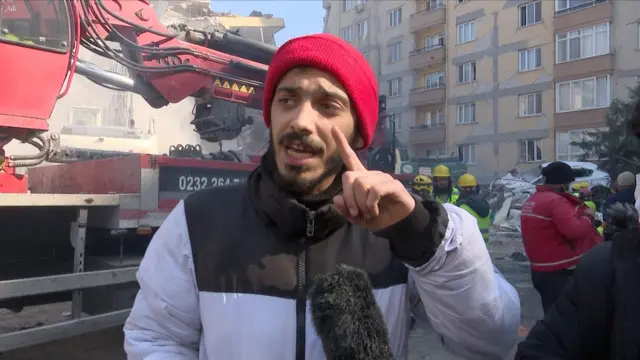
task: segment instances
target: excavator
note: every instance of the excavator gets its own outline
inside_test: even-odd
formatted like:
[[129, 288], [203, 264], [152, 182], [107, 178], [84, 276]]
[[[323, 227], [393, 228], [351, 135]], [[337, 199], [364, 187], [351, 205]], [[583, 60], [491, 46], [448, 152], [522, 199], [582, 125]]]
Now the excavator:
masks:
[[[195, 190], [243, 181], [256, 165], [230, 153], [213, 160], [191, 155], [201, 153], [199, 147], [178, 147], [171, 149], [169, 156], [98, 151], [60, 147], [57, 134], [48, 134], [48, 120], [58, 100], [67, 94], [75, 76], [84, 76], [99, 86], [136, 93], [155, 109], [190, 98], [195, 98], [193, 126], [203, 140], [213, 142], [236, 138], [243, 127], [252, 124], [253, 119], [244, 115], [245, 108], [260, 109], [265, 74], [277, 48], [224, 31], [205, 32], [180, 23], [166, 27], [161, 24], [151, 3], [146, 0], [0, 0], [0, 197], [0, 309], [0, 325], [5, 332], [0, 335], [0, 354], [10, 350], [124, 324], [137, 289], [135, 274], [137, 266], [153, 234], [177, 202]], [[115, 61], [128, 69], [128, 76], [105, 70], [78, 58], [81, 49]], [[52, 304], [70, 304], [70, 311], [53, 316], [51, 323], [33, 320], [35, 313]], [[37, 154], [6, 154], [3, 148], [14, 139], [37, 148]]]

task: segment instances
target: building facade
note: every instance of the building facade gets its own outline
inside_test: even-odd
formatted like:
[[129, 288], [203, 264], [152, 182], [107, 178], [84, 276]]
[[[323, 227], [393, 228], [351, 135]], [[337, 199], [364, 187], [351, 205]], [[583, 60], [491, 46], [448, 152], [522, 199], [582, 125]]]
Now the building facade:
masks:
[[[397, 65], [369, 58], [379, 76], [381, 92], [398, 101], [387, 106], [402, 113], [402, 127], [400, 131], [413, 157], [440, 157], [458, 155], [482, 182], [489, 181], [516, 167], [522, 170], [541, 163], [556, 160], [578, 160], [583, 154], [570, 143], [584, 138], [590, 129], [605, 127], [605, 114], [612, 99], [626, 97], [629, 87], [637, 84], [640, 73], [640, 2], [593, 0], [437, 0], [396, 2], [392, 5], [376, 1], [348, 0], [327, 4], [326, 30], [350, 40], [348, 27], [367, 20], [379, 23], [386, 18], [390, 22], [392, 8], [402, 8], [403, 12], [398, 31], [407, 30], [406, 34], [389, 33], [389, 27], [369, 27], [366, 36], [352, 43], [365, 52], [364, 44], [384, 52], [382, 60], [396, 57], [388, 47], [389, 39], [407, 44]], [[388, 73], [411, 84], [403, 84], [399, 96], [394, 96], [396, 88], [388, 84]], [[407, 71], [399, 69], [405, 63]], [[376, 29], [387, 36], [377, 35]]]

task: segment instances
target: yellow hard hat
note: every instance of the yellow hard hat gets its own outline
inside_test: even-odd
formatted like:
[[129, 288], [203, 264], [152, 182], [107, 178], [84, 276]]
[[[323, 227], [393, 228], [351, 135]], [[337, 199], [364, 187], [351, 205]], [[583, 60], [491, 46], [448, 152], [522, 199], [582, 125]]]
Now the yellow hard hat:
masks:
[[439, 165], [435, 167], [433, 174], [434, 177], [450, 177], [450, 170], [447, 166], [443, 165]]
[[588, 189], [589, 188], [589, 184], [588, 183], [584, 181], [579, 181], [581, 182], [577, 182], [572, 185], [572, 188], [579, 191], [580, 190], [584, 189]]
[[472, 175], [467, 173], [467, 174], [462, 175], [458, 180], [458, 186], [461, 187], [473, 187], [478, 186], [478, 184], [476, 178]]
[[412, 184], [412, 188], [418, 191], [425, 190], [430, 191], [433, 189], [433, 185], [432, 180], [428, 176], [422, 175], [417, 175], [413, 180]]
[[413, 180], [413, 184], [418, 185], [428, 185], [432, 184], [432, 180], [427, 176], [423, 175], [417, 175]]

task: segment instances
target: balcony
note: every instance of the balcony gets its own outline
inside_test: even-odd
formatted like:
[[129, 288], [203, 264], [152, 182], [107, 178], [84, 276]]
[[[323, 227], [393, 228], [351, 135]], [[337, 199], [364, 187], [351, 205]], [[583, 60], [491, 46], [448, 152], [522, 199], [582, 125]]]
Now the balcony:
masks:
[[446, 127], [442, 124], [438, 124], [434, 125], [420, 125], [412, 127], [409, 133], [409, 143], [414, 144], [424, 144], [441, 143], [445, 142], [446, 138]]
[[409, 61], [409, 66], [411, 70], [416, 70], [426, 68], [438, 64], [442, 64], [445, 60], [445, 47], [441, 45], [433, 46], [414, 50], [410, 52]]
[[581, 27], [598, 23], [610, 22], [613, 18], [613, 5], [611, 1], [595, 0], [586, 3], [581, 6], [578, 6], [557, 12], [553, 22], [555, 33], [561, 33]]
[[409, 104], [411, 106], [419, 106], [436, 104], [444, 102], [446, 97], [445, 83], [441, 83], [434, 86], [418, 88], [411, 89], [410, 93]]
[[608, 73], [612, 73], [614, 69], [614, 56], [611, 54], [601, 55], [577, 60], [560, 63], [554, 65], [555, 81], [562, 81], [588, 77]]
[[419, 11], [415, 13], [410, 16], [409, 25], [411, 32], [415, 32], [429, 28], [438, 25], [445, 24], [446, 19], [445, 7], [440, 7], [438, 8]]

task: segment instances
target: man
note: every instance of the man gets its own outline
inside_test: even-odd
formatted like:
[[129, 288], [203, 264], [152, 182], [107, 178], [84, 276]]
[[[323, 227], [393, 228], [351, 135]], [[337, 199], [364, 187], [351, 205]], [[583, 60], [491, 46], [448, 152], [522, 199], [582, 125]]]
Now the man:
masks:
[[580, 191], [584, 189], [588, 189], [590, 184], [584, 181], [580, 181], [580, 182], [573, 183], [571, 186], [571, 192], [574, 196], [579, 197], [580, 195]]
[[432, 196], [433, 187], [433, 183], [430, 177], [425, 175], [418, 175], [414, 177], [411, 185], [413, 193], [421, 197], [422, 199], [431, 200]]
[[543, 168], [544, 184], [537, 186], [535, 193], [526, 200], [522, 207], [521, 214], [521, 225], [522, 235], [525, 251], [530, 261], [532, 282], [541, 297], [544, 312], [547, 313], [564, 288], [581, 256], [602, 240], [594, 227], [594, 212], [584, 205], [580, 199], [569, 193], [570, 184], [575, 180], [571, 167], [563, 162], [554, 162]]
[[607, 227], [609, 220], [607, 218], [608, 209], [615, 203], [629, 204], [635, 207], [635, 191], [636, 185], [635, 176], [630, 171], [626, 171], [619, 174], [616, 180], [616, 192], [608, 197], [603, 203], [601, 211], [603, 213], [604, 231], [604, 237], [605, 241], [611, 241], [613, 234], [612, 228]]
[[173, 210], [154, 237], [141, 264], [138, 279], [141, 288], [125, 328], [125, 347], [129, 360], [153, 359], [324, 360], [321, 341], [313, 328], [306, 299], [309, 282], [340, 264], [358, 267], [369, 274], [390, 334], [390, 347], [396, 359], [406, 359], [410, 313], [430, 321], [446, 347], [462, 357], [472, 359], [504, 359], [516, 341], [520, 318], [518, 293], [495, 271], [473, 217], [454, 206], [416, 200], [392, 175], [365, 169], [353, 151], [368, 147], [378, 121], [378, 93], [376, 77], [362, 54], [348, 43], [332, 35], [318, 34], [292, 39], [277, 49], [264, 82], [263, 117], [270, 130], [270, 147], [245, 184], [211, 188], [193, 194]]
[[527, 337], [519, 346], [515, 359], [520, 360], [573, 360], [640, 359], [640, 344], [637, 327], [640, 322], [640, 308], [637, 303], [640, 296], [640, 244], [638, 240], [638, 214], [631, 204], [616, 203], [610, 207], [608, 216], [617, 230], [613, 240], [599, 245], [585, 255], [581, 260], [572, 279], [551, 310], [532, 328]]
[[[583, 201], [583, 202], [588, 208], [592, 210], [594, 214], [597, 212], [597, 206], [593, 200], [593, 194], [591, 190], [587, 188], [582, 188], [579, 193], [579, 199]], [[594, 225], [596, 229], [601, 237], [603, 234], [603, 230], [602, 221], [595, 219]]]
[[434, 187], [433, 193], [437, 202], [442, 203], [449, 203], [454, 204], [458, 200], [459, 194], [459, 189], [454, 187], [453, 180], [450, 173], [450, 169], [446, 166], [441, 164], [435, 167], [433, 174], [434, 182], [435, 182]]
[[468, 173], [461, 176], [458, 180], [458, 187], [460, 191], [460, 196], [456, 203], [456, 205], [470, 213], [477, 220], [479, 229], [486, 244], [489, 238], [489, 229], [491, 222], [491, 213], [490, 204], [479, 194], [480, 190], [477, 180], [473, 175]]
[[617, 191], [607, 199], [604, 203], [602, 208], [602, 212], [605, 213], [608, 207], [617, 202], [630, 204], [635, 206], [635, 196], [634, 194], [636, 186], [635, 175], [628, 171], [626, 171], [619, 174], [616, 181], [617, 185]]

